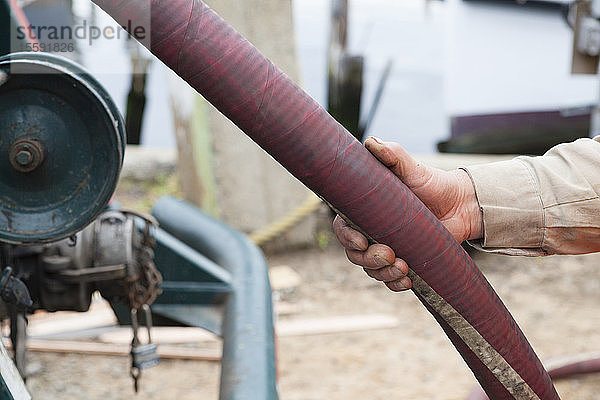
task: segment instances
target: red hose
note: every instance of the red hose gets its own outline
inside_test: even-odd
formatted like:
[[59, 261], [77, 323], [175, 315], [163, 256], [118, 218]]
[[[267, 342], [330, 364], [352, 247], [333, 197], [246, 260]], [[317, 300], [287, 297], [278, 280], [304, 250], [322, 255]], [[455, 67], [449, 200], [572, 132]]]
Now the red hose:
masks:
[[[548, 363], [548, 372], [553, 381], [559, 380], [578, 375], [585, 375], [600, 372], [600, 354], [594, 353], [595, 354], [570, 357], [564, 360], [560, 360]], [[466, 400], [488, 400], [488, 396], [482, 391], [481, 387], [477, 386], [471, 391]]]
[[467, 254], [431, 213], [390, 171], [381, 164], [319, 105], [271, 63], [263, 55], [200, 0], [95, 0], [124, 27], [151, 12], [151, 51], [177, 73], [303, 183], [333, 205], [377, 241], [389, 245], [410, 264], [415, 293], [439, 322], [492, 399], [559, 399], [548, 375], [511, 315]]
[[554, 380], [562, 379], [576, 375], [596, 373], [600, 372], [600, 359], [597, 353], [593, 358], [583, 359], [569, 363], [565, 363], [549, 368], [549, 375]]

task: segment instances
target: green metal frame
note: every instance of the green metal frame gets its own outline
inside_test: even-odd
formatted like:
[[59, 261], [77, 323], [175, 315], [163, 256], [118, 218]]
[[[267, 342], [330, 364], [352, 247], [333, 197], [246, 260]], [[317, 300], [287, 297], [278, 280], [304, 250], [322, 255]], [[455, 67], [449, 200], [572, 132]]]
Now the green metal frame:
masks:
[[[276, 366], [272, 300], [267, 265], [261, 251], [242, 233], [208, 216], [189, 204], [172, 198], [162, 198], [154, 205], [153, 213], [165, 231], [197, 252], [197, 268], [207, 275], [201, 285], [196, 286], [197, 294], [203, 294], [208, 302], [195, 307], [206, 307], [195, 316], [201, 320], [203, 315], [219, 315], [221, 319], [211, 320], [220, 329], [212, 329], [223, 337], [223, 350], [220, 392], [220, 400], [246, 399], [267, 400], [278, 400], [276, 380]], [[181, 294], [183, 282], [170, 280], [188, 276], [177, 260], [177, 247], [167, 247], [169, 243], [168, 236], [159, 234], [156, 262], [165, 279], [164, 292], [153, 305], [156, 312], [171, 316], [178, 315], [171, 310], [183, 305], [168, 303], [172, 298], [170, 287]], [[225, 287], [230, 287], [229, 293], [224, 292]]]

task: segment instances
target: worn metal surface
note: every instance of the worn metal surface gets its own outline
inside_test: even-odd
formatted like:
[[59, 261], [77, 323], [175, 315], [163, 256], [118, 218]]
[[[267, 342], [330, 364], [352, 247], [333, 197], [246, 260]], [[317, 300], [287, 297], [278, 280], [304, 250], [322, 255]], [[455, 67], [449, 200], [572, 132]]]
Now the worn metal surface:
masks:
[[[223, 339], [223, 353], [221, 373], [220, 400], [249, 399], [273, 400], [277, 399], [273, 314], [271, 292], [266, 263], [259, 249], [241, 233], [207, 216], [191, 205], [171, 198], [163, 198], [157, 202], [153, 209], [153, 213], [165, 230], [194, 250], [204, 255], [226, 272], [230, 278], [231, 292], [223, 303], [223, 322], [221, 335]], [[157, 265], [166, 277], [171, 275], [157, 257]], [[161, 296], [156, 301], [155, 309], [161, 305]], [[179, 266], [173, 264], [168, 268], [173, 270]]]
[[101, 86], [81, 68], [69, 60], [42, 53], [18, 53], [0, 58], [0, 70], [8, 76], [6, 83], [0, 87], [0, 241], [11, 243], [39, 243], [53, 241], [73, 235], [91, 222], [106, 206], [116, 186], [124, 155], [125, 133], [122, 119], [115, 105]]

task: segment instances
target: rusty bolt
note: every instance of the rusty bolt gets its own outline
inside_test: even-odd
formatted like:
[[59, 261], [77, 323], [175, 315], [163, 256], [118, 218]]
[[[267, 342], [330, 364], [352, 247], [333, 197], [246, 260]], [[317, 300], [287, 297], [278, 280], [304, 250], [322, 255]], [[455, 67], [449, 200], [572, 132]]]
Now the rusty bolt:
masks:
[[21, 140], [14, 143], [9, 150], [9, 159], [13, 168], [20, 172], [31, 172], [40, 166], [44, 159], [44, 151], [41, 143], [35, 140]]
[[33, 160], [34, 156], [27, 150], [22, 150], [17, 153], [16, 157], [16, 161], [19, 165], [24, 166], [26, 166], [30, 164]]

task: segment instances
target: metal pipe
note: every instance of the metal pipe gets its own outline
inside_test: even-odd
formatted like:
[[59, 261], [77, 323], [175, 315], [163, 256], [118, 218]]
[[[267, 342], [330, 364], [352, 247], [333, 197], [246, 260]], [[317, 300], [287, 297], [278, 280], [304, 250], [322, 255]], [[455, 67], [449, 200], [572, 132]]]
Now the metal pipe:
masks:
[[230, 272], [232, 290], [226, 302], [222, 329], [223, 343], [223, 353], [221, 366], [220, 400], [244, 399], [277, 400], [275, 349], [272, 301], [266, 263], [261, 252], [246, 236], [202, 213], [190, 204], [171, 198], [162, 198], [153, 206], [153, 214], [164, 229], [183, 242]]

